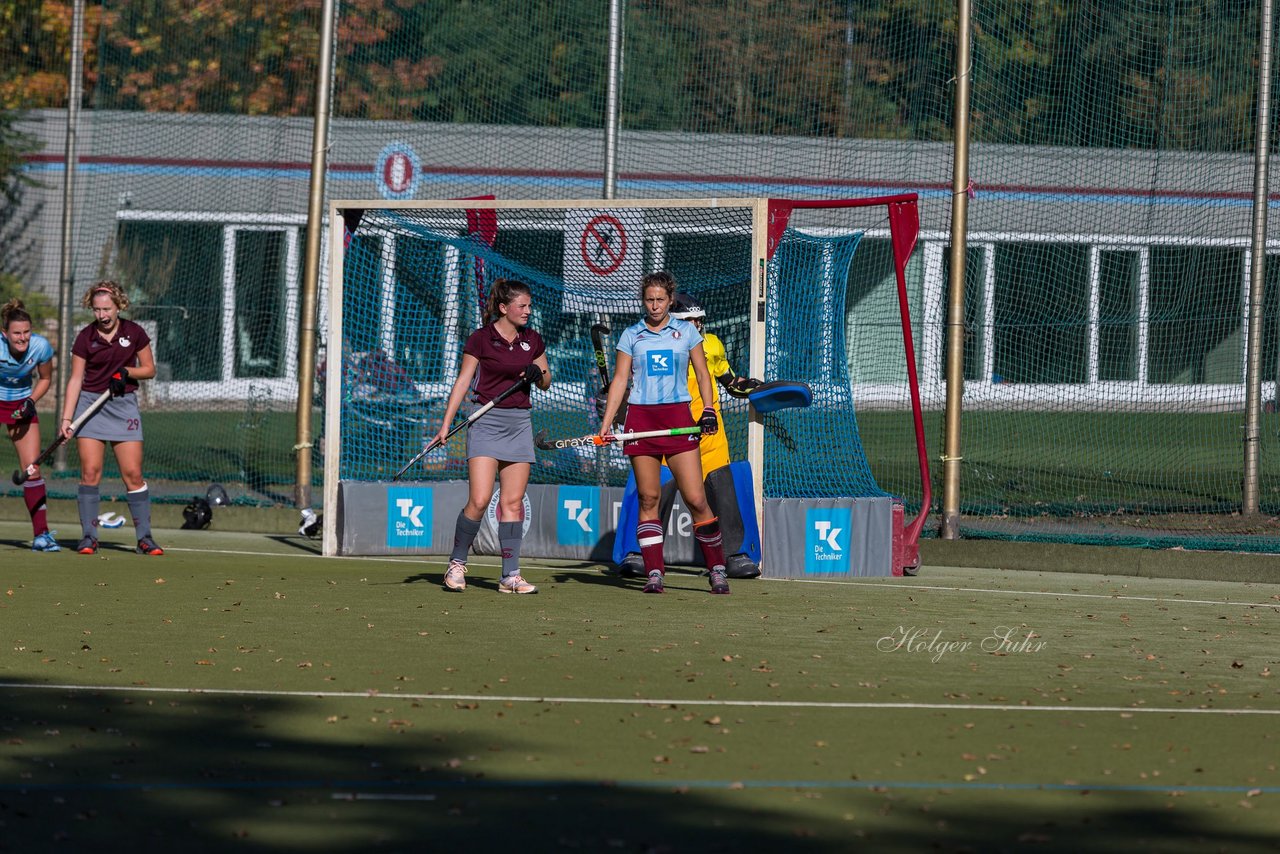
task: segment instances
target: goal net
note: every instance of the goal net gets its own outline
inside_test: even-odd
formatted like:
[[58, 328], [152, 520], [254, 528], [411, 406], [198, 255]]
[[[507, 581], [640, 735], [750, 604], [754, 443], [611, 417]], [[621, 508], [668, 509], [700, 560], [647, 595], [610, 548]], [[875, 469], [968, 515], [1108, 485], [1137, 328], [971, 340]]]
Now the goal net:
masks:
[[[918, 230], [914, 196], [813, 202], [754, 199], [507, 202], [491, 200], [333, 203], [325, 375], [326, 419], [319, 447], [324, 456], [326, 508], [333, 507], [338, 483], [390, 481], [438, 430], [467, 336], [479, 326], [488, 288], [499, 278], [522, 280], [534, 293], [531, 326], [544, 337], [553, 382], [548, 392], [534, 391], [533, 428], [555, 438], [593, 434], [599, 427], [593, 400], [600, 385], [590, 330], [600, 322], [610, 327], [606, 349], [610, 371], [621, 331], [640, 319], [639, 282], [644, 273], [664, 269], [707, 308], [704, 329], [722, 340], [731, 369], [739, 376], [806, 382], [814, 393], [812, 406], [757, 415], [745, 400], [719, 394], [732, 460], [749, 460], [759, 502], [772, 498], [896, 497], [918, 514], [914, 537], [923, 523], [929, 488], [910, 331], [905, 267]], [[530, 478], [533, 484], [623, 486], [630, 469], [619, 450], [590, 448], [540, 452]], [[402, 479], [416, 483], [466, 480], [464, 433], [410, 469]]]

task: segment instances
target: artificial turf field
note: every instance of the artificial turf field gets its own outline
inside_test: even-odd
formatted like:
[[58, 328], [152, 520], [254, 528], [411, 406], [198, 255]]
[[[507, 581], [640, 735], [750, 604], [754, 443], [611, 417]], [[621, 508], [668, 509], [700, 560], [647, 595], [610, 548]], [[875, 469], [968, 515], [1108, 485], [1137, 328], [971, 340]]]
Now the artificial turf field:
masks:
[[673, 570], [663, 597], [582, 564], [527, 565], [539, 596], [498, 595], [493, 560], [476, 559], [463, 595], [441, 590], [442, 564], [418, 559], [324, 559], [301, 537], [219, 532], [157, 531], [167, 555], [149, 559], [125, 550], [132, 530], [109, 531], [99, 556], [31, 554], [27, 524], [4, 522], [0, 604], [0, 851], [87, 851], [177, 844], [182, 851], [975, 851], [1275, 851], [1280, 823], [1280, 583], [1225, 583], [925, 566], [918, 577], [847, 582], [736, 581], [730, 597], [710, 596], [704, 578]]

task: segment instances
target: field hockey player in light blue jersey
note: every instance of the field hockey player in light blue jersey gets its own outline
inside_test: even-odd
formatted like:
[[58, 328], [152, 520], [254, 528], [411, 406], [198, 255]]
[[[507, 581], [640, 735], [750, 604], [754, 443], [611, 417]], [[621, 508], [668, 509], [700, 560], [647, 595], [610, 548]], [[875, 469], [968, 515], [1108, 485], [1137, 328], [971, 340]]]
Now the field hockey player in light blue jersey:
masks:
[[[642, 279], [640, 293], [644, 311], [643, 319], [625, 330], [618, 341], [615, 373], [609, 389], [600, 435], [607, 435], [631, 382], [624, 433], [696, 426], [690, 408], [688, 369], [692, 366], [703, 401], [714, 400], [713, 388], [704, 353], [703, 338], [694, 324], [670, 316], [676, 293], [676, 281], [669, 271], [650, 273]], [[694, 536], [708, 566], [712, 594], [729, 594], [719, 520], [710, 509], [705, 492], [697, 435], [680, 435], [636, 440], [624, 443], [624, 453], [631, 458], [639, 502], [637, 534], [647, 578], [645, 593], [663, 593], [665, 569], [663, 550], [664, 527], [659, 515], [662, 465], [664, 458], [694, 521]], [[714, 407], [707, 406], [696, 422], [705, 436], [717, 433], [719, 426]]]
[[[51, 384], [51, 363], [54, 353], [53, 347], [45, 337], [32, 331], [32, 319], [20, 299], [12, 299], [0, 309], [0, 324], [3, 328], [3, 335], [0, 339], [0, 423], [4, 424], [17, 452], [20, 470], [31, 466], [40, 455], [41, 447], [36, 403], [46, 394]], [[47, 497], [45, 483], [38, 470], [23, 483], [23, 497], [31, 519], [33, 531], [32, 551], [55, 552], [61, 549], [47, 525]]]

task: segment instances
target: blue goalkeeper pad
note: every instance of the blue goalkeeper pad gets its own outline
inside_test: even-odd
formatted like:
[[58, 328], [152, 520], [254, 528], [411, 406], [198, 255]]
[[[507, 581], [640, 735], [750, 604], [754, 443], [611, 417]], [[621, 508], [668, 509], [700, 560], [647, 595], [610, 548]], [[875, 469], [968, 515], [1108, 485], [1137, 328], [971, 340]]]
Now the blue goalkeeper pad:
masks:
[[[706, 479], [709, 499], [713, 499], [712, 508], [720, 518], [725, 556], [742, 553], [755, 563], [760, 563], [761, 540], [755, 513], [753, 478], [749, 463], [737, 460], [713, 472]], [[620, 508], [612, 555], [614, 563], [621, 563], [628, 553], [640, 553], [636, 532], [638, 517], [638, 497], [633, 473], [628, 479]], [[671, 471], [665, 465], [660, 468], [660, 478], [663, 488], [660, 516], [664, 526], [668, 524], [675, 488]], [[695, 547], [695, 563], [701, 565], [701, 556]]]
[[778, 380], [764, 383], [750, 392], [748, 399], [757, 412], [763, 414], [783, 409], [808, 407], [812, 402], [812, 391], [805, 382]]

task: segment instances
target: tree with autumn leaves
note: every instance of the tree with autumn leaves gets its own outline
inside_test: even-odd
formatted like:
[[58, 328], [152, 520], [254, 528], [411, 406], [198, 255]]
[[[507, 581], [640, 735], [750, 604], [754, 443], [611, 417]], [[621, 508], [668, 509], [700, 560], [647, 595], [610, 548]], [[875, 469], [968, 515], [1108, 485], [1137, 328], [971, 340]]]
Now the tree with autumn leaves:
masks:
[[[623, 101], [623, 128], [714, 133], [945, 141], [950, 137], [955, 48], [954, 7], [930, 0], [627, 0]], [[1256, 17], [1243, 0], [1108, 7], [1089, 0], [1005, 0], [974, 8], [973, 131], [975, 142], [1224, 151], [1250, 150]], [[333, 108], [336, 117], [549, 127], [598, 127], [602, 124], [607, 62], [606, 0], [342, 0], [337, 30]], [[85, 106], [96, 109], [308, 117], [313, 111], [321, 0], [104, 0], [86, 5]], [[68, 0], [0, 0], [0, 109], [64, 106], [72, 6]]]

